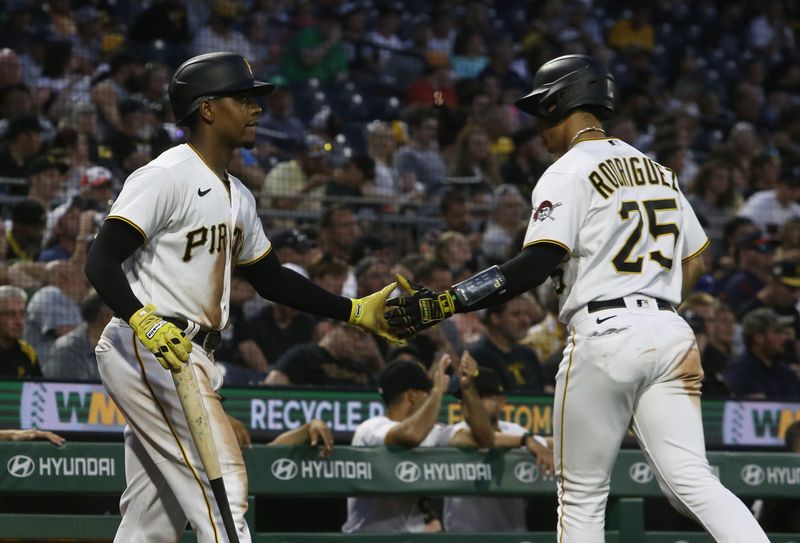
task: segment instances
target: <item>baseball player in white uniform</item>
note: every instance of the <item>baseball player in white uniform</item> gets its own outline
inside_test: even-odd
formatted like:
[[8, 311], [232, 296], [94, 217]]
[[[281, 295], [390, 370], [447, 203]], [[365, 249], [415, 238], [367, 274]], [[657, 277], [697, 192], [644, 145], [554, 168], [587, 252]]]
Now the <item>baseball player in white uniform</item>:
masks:
[[[513, 497], [453, 496], [444, 498], [443, 518], [445, 531], [454, 533], [521, 532], [527, 531], [525, 517], [525, 499]], [[493, 369], [481, 366], [474, 380], [474, 385], [495, 431], [495, 447], [506, 448], [524, 447], [533, 454], [541, 474], [552, 474], [553, 456], [544, 437], [531, 434], [528, 430], [516, 423], [499, 419], [505, 405], [506, 399], [501, 378]], [[465, 419], [451, 426], [441, 435], [447, 440], [441, 445], [458, 446], [469, 446], [461, 441], [463, 437], [470, 438], [472, 430]], [[460, 388], [455, 395], [461, 399], [462, 395]], [[462, 401], [462, 409], [468, 412], [468, 408]]]
[[552, 277], [560, 303], [559, 319], [568, 325], [570, 335], [557, 376], [554, 412], [554, 446], [559, 505], [557, 530], [559, 543], [596, 543], [604, 541], [604, 518], [611, 471], [626, 432], [631, 428], [664, 493], [678, 510], [696, 520], [716, 541], [728, 543], [759, 543], [769, 541], [747, 508], [717, 480], [706, 459], [699, 397], [702, 374], [699, 355], [692, 329], [673, 309], [705, 270], [699, 255], [709, 243], [692, 209], [681, 192], [674, 173], [621, 140], [606, 137], [601, 121], [614, 110], [614, 79], [604, 67], [585, 55], [564, 55], [545, 64], [535, 74], [533, 91], [516, 103], [520, 109], [535, 116], [548, 151], [561, 156], [542, 176], [532, 194], [533, 211], [521, 253], [501, 266], [489, 268], [439, 294], [402, 283], [410, 295], [387, 302], [390, 330], [405, 338], [458, 312], [471, 311], [514, 297]]
[[87, 257], [86, 274], [115, 316], [106, 327], [96, 348], [101, 379], [128, 422], [125, 433], [127, 487], [121, 498], [122, 521], [114, 541], [128, 543], [176, 542], [189, 520], [200, 543], [228, 541], [222, 519], [189, 431], [170, 371], [189, 365], [197, 377], [213, 435], [239, 541], [250, 542], [250, 535], [243, 516], [247, 507], [247, 479], [243, 459], [233, 431], [220, 402], [221, 373], [213, 365], [213, 351], [228, 320], [231, 274], [237, 265], [261, 295], [282, 304], [348, 322], [391, 338], [379, 313], [393, 285], [362, 299], [350, 300], [324, 290], [297, 273], [281, 266], [258, 219], [254, 197], [239, 180], [225, 171], [234, 149], [254, 145], [255, 129], [261, 110], [253, 97], [271, 92], [272, 85], [256, 81], [246, 59], [231, 53], [212, 53], [192, 58], [177, 68], [168, 90], [177, 121], [191, 128], [190, 142], [170, 149], [128, 177]]

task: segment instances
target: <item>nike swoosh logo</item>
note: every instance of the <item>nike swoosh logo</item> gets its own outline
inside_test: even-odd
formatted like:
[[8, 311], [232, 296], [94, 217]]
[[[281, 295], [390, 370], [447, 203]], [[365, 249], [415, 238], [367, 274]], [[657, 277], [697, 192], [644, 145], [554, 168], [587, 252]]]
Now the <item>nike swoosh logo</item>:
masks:
[[618, 315], [613, 315], [602, 319], [598, 318], [597, 317], [596, 322], [597, 324], [601, 324], [604, 322], [608, 320], [616, 317]]
[[202, 190], [198, 188], [198, 196], [202, 197], [209, 193], [211, 189], [212, 188], [205, 189], [207, 190]]

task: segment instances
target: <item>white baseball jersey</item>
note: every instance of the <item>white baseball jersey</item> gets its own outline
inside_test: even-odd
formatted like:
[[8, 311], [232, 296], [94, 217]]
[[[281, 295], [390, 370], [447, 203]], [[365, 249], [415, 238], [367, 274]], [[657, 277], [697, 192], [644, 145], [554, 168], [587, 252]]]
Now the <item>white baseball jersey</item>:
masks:
[[170, 149], [129, 176], [108, 217], [123, 220], [138, 230], [148, 240], [122, 265], [133, 292], [142, 303], [153, 303], [160, 315], [179, 317], [196, 323], [205, 328], [219, 330], [226, 326], [229, 314], [230, 277], [234, 266], [250, 263], [264, 257], [271, 247], [257, 215], [255, 198], [239, 179], [228, 174], [229, 188], [213, 173], [198, 154], [187, 143]]
[[[348, 517], [341, 530], [346, 533], [359, 532], [414, 533], [423, 532], [425, 527], [424, 519], [419, 507], [419, 497], [409, 496], [399, 496], [395, 497], [352, 497], [347, 499]], [[352, 446], [378, 447], [384, 445], [386, 435], [392, 428], [400, 423], [385, 416], [378, 416], [369, 419], [360, 424], [353, 436]], [[445, 433], [449, 435], [448, 428], [440, 424], [436, 424], [420, 445], [420, 447], [433, 447], [440, 444]]]
[[570, 254], [552, 276], [560, 302], [560, 320], [567, 323], [572, 315], [591, 301], [613, 299], [637, 293], [662, 298], [674, 304], [680, 303], [682, 279], [681, 263], [703, 250], [709, 241], [681, 190], [673, 171], [655, 162], [620, 139], [604, 138], [579, 142], [546, 170], [535, 187], [532, 196], [533, 211], [523, 245], [547, 242], [562, 246]]

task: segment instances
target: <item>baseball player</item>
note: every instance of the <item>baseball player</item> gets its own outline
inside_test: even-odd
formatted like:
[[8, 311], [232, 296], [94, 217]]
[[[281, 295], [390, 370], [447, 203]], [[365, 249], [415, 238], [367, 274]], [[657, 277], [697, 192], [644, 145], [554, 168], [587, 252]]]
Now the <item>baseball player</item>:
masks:
[[702, 372], [695, 336], [687, 323], [673, 309], [705, 270], [699, 255], [709, 243], [673, 172], [622, 141], [607, 137], [601, 122], [614, 110], [614, 84], [612, 75], [596, 61], [584, 55], [567, 55], [545, 63], [535, 74], [533, 91], [516, 103], [521, 110], [535, 116], [548, 151], [561, 157], [544, 172], [532, 194], [533, 210], [521, 253], [503, 264], [489, 268], [441, 293], [402, 284], [411, 295], [390, 301], [385, 315], [392, 331], [405, 338], [458, 312], [472, 311], [507, 300], [551, 278], [559, 297], [559, 319], [568, 325], [570, 335], [557, 376], [554, 412], [554, 451], [559, 504], [558, 543], [592, 543], [604, 541], [604, 518], [611, 471], [627, 429], [632, 429], [665, 494], [679, 511], [697, 520], [716, 541], [749, 543], [769, 541], [746, 507], [717, 480], [706, 459], [699, 398]]
[[[453, 496], [444, 498], [443, 520], [446, 532], [466, 533], [497, 532], [523, 532], [527, 531], [525, 517], [525, 500], [520, 498], [468, 496]], [[553, 456], [543, 436], [533, 435], [520, 425], [499, 418], [506, 404], [506, 398], [500, 374], [488, 367], [479, 367], [477, 375], [474, 379], [474, 387], [495, 431], [495, 447], [502, 448], [524, 447], [533, 454], [541, 473], [552, 474]], [[448, 439], [446, 445], [455, 446], [474, 446], [469, 425], [466, 420], [462, 421], [448, 427], [445, 433]], [[460, 386], [454, 394], [459, 398], [463, 398]], [[462, 401], [462, 409], [468, 412], [468, 406]]]
[[223, 378], [213, 363], [213, 351], [229, 318], [231, 274], [236, 266], [261, 295], [283, 305], [345, 321], [390, 338], [380, 312], [393, 285], [362, 299], [351, 300], [328, 292], [292, 270], [282, 267], [261, 227], [254, 197], [239, 180], [227, 173], [226, 166], [235, 148], [254, 146], [255, 130], [261, 110], [254, 97], [268, 94], [274, 86], [255, 80], [248, 61], [232, 53], [211, 53], [192, 58], [178, 67], [169, 85], [169, 97], [177, 120], [192, 131], [187, 144], [175, 146], [129, 176], [89, 252], [85, 273], [115, 315], [105, 329], [96, 347], [100, 376], [128, 423], [125, 433], [127, 487], [121, 498], [122, 521], [115, 539], [122, 542], [175, 542], [189, 520], [200, 542], [219, 542], [227, 540], [222, 521], [178, 399], [170, 371], [189, 365], [200, 385], [240, 542], [251, 541], [243, 515], [247, 506], [247, 480], [242, 455], [217, 393]]

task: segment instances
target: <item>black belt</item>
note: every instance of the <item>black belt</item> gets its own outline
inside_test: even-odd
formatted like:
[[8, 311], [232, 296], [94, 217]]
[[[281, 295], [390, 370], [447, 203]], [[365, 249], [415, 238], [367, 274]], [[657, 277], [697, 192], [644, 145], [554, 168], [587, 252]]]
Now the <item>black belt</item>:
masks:
[[[190, 341], [200, 344], [206, 352], [214, 351], [219, 345], [221, 341], [221, 333], [215, 330], [207, 331], [200, 329]], [[170, 317], [161, 317], [166, 321], [175, 325], [185, 332], [189, 326], [187, 321], [178, 318]]]
[[[596, 312], [601, 310], [617, 308], [623, 308], [627, 307], [624, 299], [620, 298], [615, 299], [589, 302], [587, 305], [588, 313]], [[666, 311], [675, 311], [671, 303], [661, 298], [653, 298], [656, 300], [658, 309]]]

